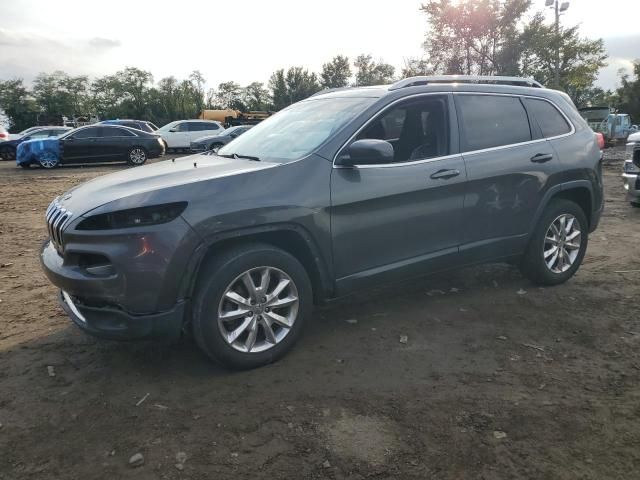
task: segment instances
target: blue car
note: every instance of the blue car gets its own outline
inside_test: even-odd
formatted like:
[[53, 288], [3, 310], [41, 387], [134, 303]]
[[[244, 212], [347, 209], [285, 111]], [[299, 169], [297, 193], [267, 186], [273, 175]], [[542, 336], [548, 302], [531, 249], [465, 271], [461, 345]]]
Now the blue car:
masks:
[[14, 138], [0, 144], [0, 157], [4, 160], [15, 160], [18, 145], [26, 141], [36, 139], [41, 139], [51, 137], [57, 137], [72, 129], [68, 127], [52, 126], [45, 126], [43, 127], [32, 127], [16, 138]]
[[31, 164], [39, 164], [43, 167], [47, 168], [51, 168], [57, 165], [60, 157], [60, 149], [59, 142], [57, 137], [49, 137], [24, 141], [17, 146], [16, 153], [16, 161], [18, 166], [25, 168], [30, 168]]

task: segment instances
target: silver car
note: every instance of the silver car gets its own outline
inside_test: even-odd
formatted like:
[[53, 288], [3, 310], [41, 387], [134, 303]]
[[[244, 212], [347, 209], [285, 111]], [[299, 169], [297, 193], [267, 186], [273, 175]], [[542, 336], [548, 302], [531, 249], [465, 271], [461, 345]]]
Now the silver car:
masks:
[[626, 152], [623, 170], [624, 187], [627, 192], [627, 197], [633, 207], [640, 207], [640, 132], [628, 136], [628, 142], [626, 146]]

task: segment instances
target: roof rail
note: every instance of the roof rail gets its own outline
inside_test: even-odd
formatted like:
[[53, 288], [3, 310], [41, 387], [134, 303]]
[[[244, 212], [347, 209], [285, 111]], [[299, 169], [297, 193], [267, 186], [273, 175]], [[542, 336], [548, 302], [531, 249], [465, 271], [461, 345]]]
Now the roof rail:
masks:
[[392, 84], [388, 90], [396, 90], [402, 88], [413, 86], [425, 85], [437, 83], [465, 83], [488, 84], [522, 86], [540, 88], [544, 88], [541, 84], [532, 78], [528, 78], [508, 76], [485, 76], [463, 75], [444, 75], [440, 76], [418, 76], [406, 78]]

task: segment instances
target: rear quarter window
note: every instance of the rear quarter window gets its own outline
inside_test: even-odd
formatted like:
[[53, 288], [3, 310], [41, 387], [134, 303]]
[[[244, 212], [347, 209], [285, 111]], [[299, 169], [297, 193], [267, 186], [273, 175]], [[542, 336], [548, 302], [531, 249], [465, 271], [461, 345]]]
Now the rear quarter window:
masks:
[[529, 98], [525, 98], [524, 101], [528, 109], [532, 114], [536, 121], [544, 137], [548, 138], [570, 133], [571, 127], [557, 108], [547, 101]]
[[532, 139], [529, 122], [525, 108], [518, 97], [491, 95], [462, 95], [456, 95], [461, 133], [461, 139], [463, 151], [472, 151], [526, 142]]

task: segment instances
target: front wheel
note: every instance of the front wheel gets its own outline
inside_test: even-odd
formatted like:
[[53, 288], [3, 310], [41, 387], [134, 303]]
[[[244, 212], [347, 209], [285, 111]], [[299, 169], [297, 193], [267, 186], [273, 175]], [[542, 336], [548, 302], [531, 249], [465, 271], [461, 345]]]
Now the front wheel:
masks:
[[586, 252], [589, 229], [586, 215], [579, 205], [569, 200], [557, 199], [550, 202], [537, 225], [521, 263], [521, 269], [524, 275], [537, 285], [556, 285], [565, 282], [574, 275], [580, 266]]
[[25, 169], [30, 169], [31, 167], [31, 163], [29, 162], [27, 163], [20, 163], [19, 166]]
[[640, 203], [636, 202], [630, 202], [630, 204], [631, 206], [636, 208], [640, 208]]
[[312, 300], [311, 284], [305, 269], [298, 260], [287, 252], [266, 244], [253, 244], [230, 250], [211, 260], [200, 274], [193, 305], [193, 332], [198, 345], [208, 356], [230, 368], [243, 369], [255, 368], [277, 360], [290, 350], [301, 335], [304, 325], [311, 314]]
[[50, 169], [57, 167], [59, 164], [59, 160], [57, 155], [53, 151], [49, 150], [45, 150], [40, 152], [37, 156], [38, 161], [43, 168]]
[[134, 147], [129, 150], [127, 155], [128, 163], [133, 166], [138, 166], [142, 165], [146, 162], [147, 158], [147, 154], [145, 150], [141, 147]]

